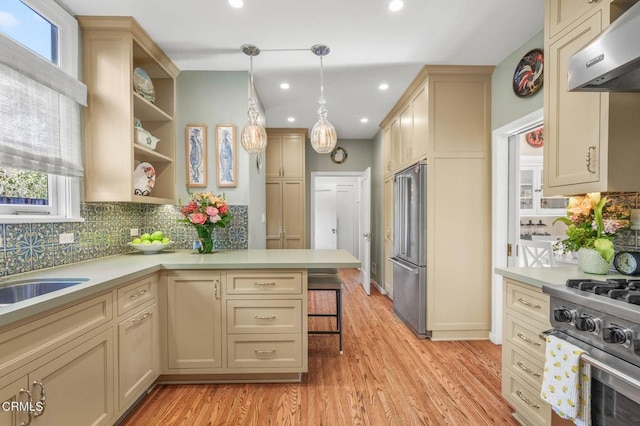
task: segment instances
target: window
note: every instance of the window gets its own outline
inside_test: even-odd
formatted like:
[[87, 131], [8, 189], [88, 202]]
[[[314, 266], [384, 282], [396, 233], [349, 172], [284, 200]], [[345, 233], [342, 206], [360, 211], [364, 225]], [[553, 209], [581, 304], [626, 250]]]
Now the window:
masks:
[[[52, 0], [2, 0], [0, 7], [0, 42], [9, 43], [13, 50], [0, 59], [0, 98], [4, 97], [5, 110], [0, 112], [0, 222], [41, 220], [44, 213], [48, 220], [79, 218], [80, 179], [82, 172], [80, 157], [80, 116], [78, 104], [83, 104], [87, 89], [77, 82], [78, 58], [78, 33], [76, 20]], [[42, 63], [54, 64], [66, 73], [34, 71], [45, 69]], [[38, 140], [28, 151], [25, 147], [33, 140]], [[0, 47], [6, 53], [7, 43]], [[21, 95], [21, 100], [15, 100], [15, 94]], [[8, 123], [16, 128], [9, 128]]]

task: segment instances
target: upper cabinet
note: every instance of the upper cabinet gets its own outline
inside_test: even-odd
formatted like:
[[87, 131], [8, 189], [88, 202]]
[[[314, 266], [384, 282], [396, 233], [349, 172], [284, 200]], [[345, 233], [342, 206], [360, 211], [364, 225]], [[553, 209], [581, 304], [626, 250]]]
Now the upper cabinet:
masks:
[[[82, 31], [82, 57], [83, 79], [88, 88], [88, 106], [84, 113], [84, 134], [85, 200], [90, 202], [109, 201], [122, 201], [164, 204], [174, 204], [176, 199], [175, 182], [175, 79], [180, 71], [151, 39], [132, 17], [111, 17], [79, 16], [78, 20]], [[144, 97], [134, 90], [134, 70], [139, 67], [148, 75], [155, 96]], [[141, 126], [152, 135], [160, 140], [153, 150], [150, 146], [136, 143], [134, 128], [137, 119]], [[149, 163], [152, 167], [141, 168], [134, 174], [136, 167], [143, 162]]]
[[618, 6], [629, 2], [594, 1], [590, 3], [586, 0], [546, 0], [546, 6], [544, 108], [545, 135], [544, 156], [544, 195], [568, 195], [601, 191], [637, 191], [640, 178], [640, 171], [636, 161], [640, 156], [640, 144], [636, 141], [640, 130], [640, 93], [567, 92], [568, 58], [587, 44], [624, 11]]
[[305, 153], [306, 129], [269, 129], [266, 153], [266, 178], [304, 178], [305, 172]]

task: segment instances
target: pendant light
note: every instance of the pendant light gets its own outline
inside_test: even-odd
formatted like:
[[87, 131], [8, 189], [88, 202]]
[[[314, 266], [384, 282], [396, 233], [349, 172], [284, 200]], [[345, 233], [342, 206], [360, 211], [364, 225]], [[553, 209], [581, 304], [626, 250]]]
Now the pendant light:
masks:
[[310, 137], [312, 146], [315, 151], [321, 154], [330, 153], [335, 148], [337, 141], [337, 134], [334, 126], [328, 121], [327, 116], [328, 112], [325, 106], [326, 102], [323, 91], [323, 57], [327, 55], [330, 51], [329, 46], [318, 44], [311, 47], [311, 52], [320, 57], [320, 93], [318, 115], [319, 119], [312, 129]]
[[254, 86], [252, 66], [253, 57], [260, 54], [260, 49], [253, 45], [241, 45], [241, 51], [250, 57], [250, 79], [249, 98], [248, 121], [241, 133], [241, 144], [245, 151], [249, 153], [259, 153], [265, 150], [267, 143], [267, 135], [264, 127], [260, 122], [253, 90]]

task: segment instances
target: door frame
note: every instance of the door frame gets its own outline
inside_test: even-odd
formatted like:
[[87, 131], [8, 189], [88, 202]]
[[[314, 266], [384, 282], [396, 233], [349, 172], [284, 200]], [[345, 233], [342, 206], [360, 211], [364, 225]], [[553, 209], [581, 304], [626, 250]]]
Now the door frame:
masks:
[[[316, 177], [326, 177], [339, 178], [341, 177], [360, 178], [364, 172], [310, 172], [310, 214], [309, 237], [309, 247], [314, 247], [315, 241], [314, 233], [313, 231], [315, 227], [315, 199]], [[357, 200], [359, 204], [360, 199], [359, 188]], [[358, 214], [358, 223], [360, 226], [360, 219]]]
[[[508, 188], [509, 166], [508, 143], [509, 137], [519, 133], [537, 123], [543, 122], [545, 109], [541, 108], [499, 128], [492, 131], [492, 212], [492, 271], [497, 267], [507, 267], [507, 259], [508, 227], [508, 198], [509, 192]], [[502, 344], [503, 288], [502, 276], [492, 272], [492, 306], [490, 340], [495, 344]]]

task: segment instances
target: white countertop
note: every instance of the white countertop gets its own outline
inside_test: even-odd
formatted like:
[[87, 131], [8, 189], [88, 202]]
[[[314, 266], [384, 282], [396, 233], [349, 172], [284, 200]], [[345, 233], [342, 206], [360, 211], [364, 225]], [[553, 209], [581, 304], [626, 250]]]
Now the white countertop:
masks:
[[610, 272], [606, 275], [589, 274], [582, 271], [577, 266], [545, 267], [499, 267], [494, 269], [497, 274], [540, 288], [544, 285], [566, 285], [567, 279], [587, 279], [604, 280], [610, 278], [630, 278], [617, 273]]
[[235, 250], [221, 251], [209, 254], [201, 254], [191, 251], [167, 251], [156, 254], [146, 255], [138, 252], [113, 256], [10, 276], [7, 280], [0, 282], [0, 287], [4, 287], [20, 282], [46, 278], [89, 278], [86, 282], [64, 289], [16, 303], [0, 307], [0, 327], [25, 318], [107, 290], [161, 269], [169, 270], [176, 269], [290, 269], [327, 268], [356, 268], [361, 266], [360, 261], [345, 250], [320, 250], [302, 249], [274, 250]]

